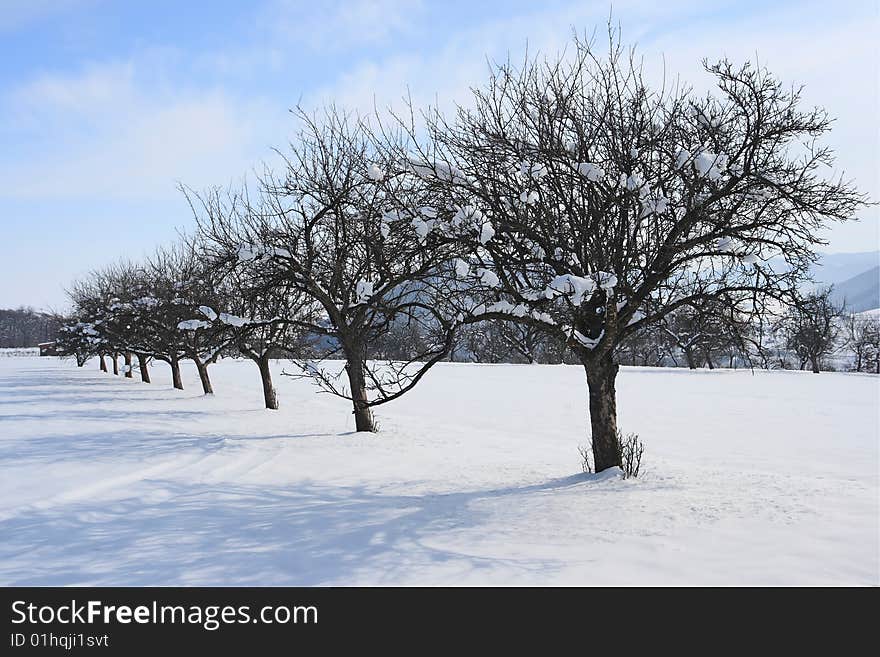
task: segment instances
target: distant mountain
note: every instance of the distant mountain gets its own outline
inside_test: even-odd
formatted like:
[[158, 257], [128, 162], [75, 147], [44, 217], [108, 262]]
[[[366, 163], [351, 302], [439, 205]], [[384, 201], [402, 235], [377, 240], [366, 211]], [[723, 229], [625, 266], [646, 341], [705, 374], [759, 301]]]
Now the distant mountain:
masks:
[[834, 297], [837, 302], [845, 302], [848, 310], [855, 312], [860, 312], [873, 309], [880, 308], [880, 266], [875, 266], [870, 269], [834, 285]]
[[826, 285], [838, 285], [880, 266], [880, 251], [870, 251], [866, 252], [821, 254], [819, 262], [814, 266], [812, 272], [817, 282]]
[[[819, 287], [833, 285], [835, 289], [834, 299], [839, 302], [846, 301], [847, 309], [852, 312], [860, 312], [880, 307], [880, 251], [868, 251], [866, 252], [819, 254], [819, 261], [810, 269], [816, 285], [804, 286], [803, 292]], [[780, 257], [769, 259], [769, 264], [775, 271], [785, 271], [786, 267], [785, 261]]]

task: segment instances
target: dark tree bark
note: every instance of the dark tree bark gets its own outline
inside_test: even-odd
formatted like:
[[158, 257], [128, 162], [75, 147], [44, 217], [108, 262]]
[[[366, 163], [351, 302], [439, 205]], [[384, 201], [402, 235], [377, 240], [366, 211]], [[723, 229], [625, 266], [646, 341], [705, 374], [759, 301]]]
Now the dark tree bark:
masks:
[[819, 359], [815, 356], [810, 356], [810, 361], [812, 368], [812, 372], [816, 374], [820, 373]]
[[711, 351], [708, 348], [705, 352], [705, 358], [708, 368], [711, 370], [715, 369], [715, 366], [712, 359]]
[[598, 357], [588, 356], [582, 359], [586, 371], [589, 395], [589, 406], [594, 462], [596, 472], [600, 472], [608, 468], [621, 465], [618, 443], [615, 381], [619, 367], [614, 361], [610, 352]]
[[176, 358], [171, 358], [169, 362], [172, 372], [173, 388], [182, 390], [184, 389], [181, 378], [179, 360]]
[[118, 354], [114, 353], [112, 356], [113, 372], [114, 376], [119, 374], [118, 361]]
[[99, 356], [100, 371], [107, 372], [108, 370], [105, 358], [105, 354], [101, 353]]
[[683, 352], [684, 352], [689, 369], [693, 370], [697, 369], [694, 358], [693, 353], [691, 348], [683, 348]]
[[256, 360], [260, 373], [264, 397], [265, 406], [267, 409], [276, 410], [279, 408], [276, 392], [272, 381], [268, 355], [264, 355]]
[[201, 384], [205, 395], [214, 394], [213, 388], [208, 373], [207, 364], [197, 359], [193, 359], [196, 365], [200, 379]]
[[124, 373], [125, 378], [133, 378], [132, 360], [132, 356], [131, 352], [125, 352], [124, 355], [125, 375]]
[[150, 376], [148, 367], [147, 358], [142, 354], [137, 354], [138, 361], [141, 379], [145, 383], [150, 383]]
[[353, 406], [353, 412], [355, 416], [356, 431], [376, 432], [376, 428], [368, 400], [364, 367], [363, 347], [356, 347], [346, 351], [347, 357], [346, 369], [348, 376]]

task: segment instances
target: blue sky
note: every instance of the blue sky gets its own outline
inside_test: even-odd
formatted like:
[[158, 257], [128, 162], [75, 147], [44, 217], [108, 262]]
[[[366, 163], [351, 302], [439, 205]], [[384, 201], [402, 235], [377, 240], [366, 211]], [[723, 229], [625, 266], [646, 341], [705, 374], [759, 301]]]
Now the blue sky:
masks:
[[[0, 220], [5, 238], [0, 245], [0, 306], [64, 307], [63, 287], [73, 278], [123, 256], [140, 258], [190, 224], [187, 208], [175, 187], [178, 180], [197, 188], [237, 180], [289, 139], [293, 125], [288, 109], [299, 102], [312, 107], [331, 100], [362, 111], [397, 103], [409, 89], [417, 103], [465, 101], [468, 87], [483, 80], [487, 61], [530, 51], [555, 52], [564, 46], [572, 30], [602, 29], [611, 9], [609, 2], [516, 2], [353, 0], [346, 2], [302, 2], [291, 0], [189, 2], [98, 0], [0, 0]], [[806, 102], [825, 106], [839, 120], [828, 142], [837, 149], [839, 167], [875, 199], [880, 199], [878, 103], [878, 2], [719, 2], [630, 0], [613, 3], [626, 42], [637, 44], [657, 72], [660, 64], [700, 89], [711, 82], [700, 70], [700, 59], [726, 55], [736, 60], [758, 59], [784, 80], [805, 85]], [[878, 211], [874, 207], [862, 212], [862, 221], [837, 227], [828, 234], [830, 252], [878, 249]]]

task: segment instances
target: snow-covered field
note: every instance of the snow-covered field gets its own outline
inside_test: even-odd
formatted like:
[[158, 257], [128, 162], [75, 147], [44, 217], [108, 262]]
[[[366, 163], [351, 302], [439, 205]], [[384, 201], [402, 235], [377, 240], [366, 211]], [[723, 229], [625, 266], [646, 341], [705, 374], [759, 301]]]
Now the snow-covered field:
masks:
[[201, 396], [195, 368], [184, 369], [187, 391], [173, 391], [165, 365], [153, 366], [153, 385], [100, 373], [93, 361], [82, 370], [54, 358], [0, 358], [0, 583], [26, 585], [599, 584], [876, 584], [880, 582], [878, 510], [878, 378], [871, 375], [622, 368], [618, 383], [621, 427], [639, 433], [646, 445], [642, 477], [634, 481], [581, 474], [577, 447], [586, 441], [585, 381], [575, 366], [440, 365], [408, 396], [379, 410], [380, 435], [356, 434], [346, 402], [314, 392], [308, 383], [279, 376], [284, 363], [274, 366], [282, 410], [263, 411], [257, 368], [249, 362], [224, 361], [212, 368], [216, 396]]

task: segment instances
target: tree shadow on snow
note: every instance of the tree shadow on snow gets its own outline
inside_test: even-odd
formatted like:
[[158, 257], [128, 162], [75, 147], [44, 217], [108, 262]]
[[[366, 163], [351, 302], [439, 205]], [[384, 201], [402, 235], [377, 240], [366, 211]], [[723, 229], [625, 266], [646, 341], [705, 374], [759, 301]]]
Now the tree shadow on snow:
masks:
[[47, 511], [28, 511], [0, 522], [0, 535], [6, 537], [0, 549], [0, 585], [312, 585], [364, 581], [375, 584], [418, 581], [419, 573], [430, 567], [444, 568], [450, 582], [482, 569], [502, 570], [509, 575], [552, 571], [562, 564], [541, 559], [485, 557], [438, 546], [434, 540], [458, 532], [480, 527], [488, 511], [480, 508], [480, 502], [579, 485], [590, 479], [590, 475], [576, 475], [535, 485], [433, 495], [388, 495], [362, 487], [327, 486], [308, 482], [282, 488], [233, 485], [189, 485], [157, 480], [146, 499], [133, 497], [101, 504], [70, 504]]

